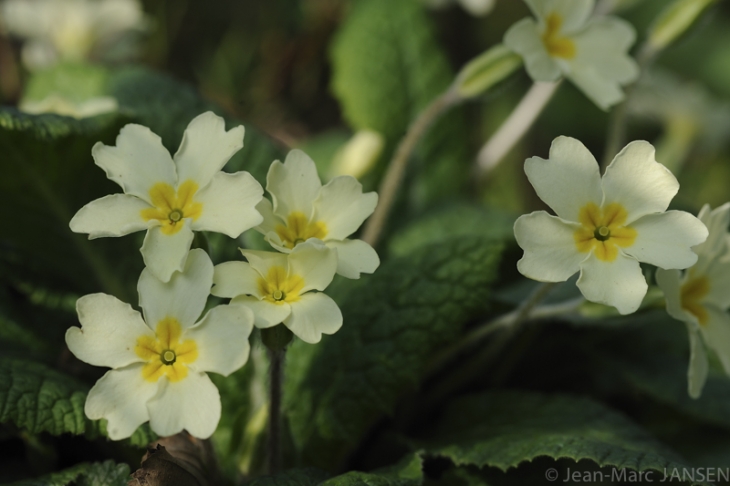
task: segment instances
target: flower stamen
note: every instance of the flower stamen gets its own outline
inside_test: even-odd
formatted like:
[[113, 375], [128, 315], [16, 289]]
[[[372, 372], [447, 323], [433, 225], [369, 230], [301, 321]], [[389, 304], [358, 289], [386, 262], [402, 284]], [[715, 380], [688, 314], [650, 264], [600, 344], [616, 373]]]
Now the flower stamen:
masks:
[[289, 275], [284, 267], [276, 266], [270, 268], [266, 278], [260, 278], [258, 282], [259, 291], [263, 294], [265, 300], [278, 304], [295, 302], [300, 300], [300, 293], [304, 285], [304, 281], [299, 275]]
[[611, 203], [602, 208], [593, 203], [589, 203], [580, 209], [579, 220], [581, 227], [574, 234], [574, 239], [577, 249], [581, 252], [587, 253], [592, 250], [600, 260], [610, 262], [617, 258], [619, 246], [625, 248], [633, 245], [637, 235], [637, 230], [624, 225], [628, 217], [628, 213], [624, 207], [617, 203]]
[[199, 187], [193, 180], [187, 180], [178, 187], [176, 191], [171, 185], [164, 183], [155, 184], [149, 191], [150, 199], [154, 207], [142, 210], [141, 215], [145, 221], [158, 220], [161, 224], [163, 233], [169, 235], [177, 233], [183, 225], [179, 223], [184, 219], [197, 220], [202, 213], [203, 207], [202, 203], [195, 201], [194, 197]]
[[288, 216], [286, 225], [279, 224], [275, 230], [283, 242], [285, 247], [291, 249], [311, 238], [317, 238], [322, 240], [327, 236], [328, 232], [327, 226], [321, 221], [310, 222], [306, 216], [300, 212], [293, 212]]
[[197, 343], [193, 340], [181, 340], [182, 334], [182, 327], [176, 318], [166, 317], [158, 323], [154, 337], [145, 335], [138, 338], [134, 353], [148, 363], [142, 368], [142, 374], [145, 380], [156, 383], [164, 374], [172, 382], [180, 381], [186, 377], [188, 373], [187, 365], [195, 361], [198, 356]]

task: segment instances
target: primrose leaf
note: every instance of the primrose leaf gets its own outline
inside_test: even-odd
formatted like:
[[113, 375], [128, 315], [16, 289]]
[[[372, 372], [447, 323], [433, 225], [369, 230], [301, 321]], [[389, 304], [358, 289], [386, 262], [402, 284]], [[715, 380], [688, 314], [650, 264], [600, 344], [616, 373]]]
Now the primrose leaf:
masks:
[[[73, 378], [39, 363], [25, 360], [2, 357], [0, 361], [0, 423], [10, 423], [33, 434], [45, 432], [55, 435], [68, 433], [76, 435], [86, 434], [90, 439], [106, 434], [105, 424], [100, 421], [91, 421], [84, 415], [84, 405], [89, 387]], [[146, 425], [139, 428], [128, 441], [133, 445], [145, 446], [155, 438]]]
[[422, 484], [423, 480], [423, 474], [422, 470], [423, 462], [421, 455], [419, 453], [407, 456], [395, 465], [377, 470], [372, 472], [366, 472], [352, 471], [323, 482], [319, 486], [418, 486]]
[[584, 397], [558, 394], [550, 395], [518, 391], [496, 391], [455, 399], [447, 408], [434, 433], [434, 438], [422, 445], [429, 454], [449, 458], [455, 465], [490, 466], [504, 471], [540, 457], [556, 459], [589, 460], [601, 467], [609, 466], [638, 471], [656, 471], [655, 476], [663, 478], [664, 471], [691, 467], [672, 451], [626, 417], [598, 402]]
[[36, 479], [17, 481], [2, 486], [115, 486], [126, 486], [130, 475], [129, 465], [123, 464], [115, 464], [113, 461], [109, 460], [102, 463], [83, 463], [66, 470], [48, 475]]
[[417, 219], [392, 236], [388, 243], [388, 248], [391, 255], [400, 256], [405, 255], [418, 248], [457, 236], [482, 236], [499, 241], [511, 241], [514, 237], [513, 227], [515, 218], [504, 212], [496, 209], [464, 204], [454, 204], [427, 214]]
[[433, 355], [458, 337], [464, 324], [486, 308], [502, 248], [502, 244], [480, 237], [464, 237], [421, 248], [407, 256], [388, 261], [373, 274], [355, 282], [339, 303], [344, 317], [343, 328], [313, 347], [296, 341], [287, 354], [287, 378], [284, 397], [287, 414], [295, 442], [307, 462], [325, 468], [337, 466], [381, 417], [392, 413], [400, 397], [416, 388], [422, 379], [425, 367]]
[[318, 486], [325, 480], [331, 476], [327, 473], [315, 468], [304, 468], [302, 469], [293, 469], [285, 471], [274, 476], [266, 476], [258, 478], [246, 483], [246, 486]]

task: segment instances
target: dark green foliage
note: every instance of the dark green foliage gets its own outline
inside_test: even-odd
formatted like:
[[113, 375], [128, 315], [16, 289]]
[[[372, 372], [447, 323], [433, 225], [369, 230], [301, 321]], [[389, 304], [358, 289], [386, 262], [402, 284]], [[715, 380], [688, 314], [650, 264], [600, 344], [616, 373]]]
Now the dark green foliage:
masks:
[[505, 471], [526, 461], [545, 456], [555, 459], [590, 460], [601, 466], [611, 466], [639, 471], [653, 470], [663, 474], [665, 469], [690, 467], [674, 453], [624, 416], [588, 398], [561, 394], [547, 395], [515, 391], [496, 391], [457, 399], [448, 407], [435, 432], [436, 438], [424, 445], [429, 453], [449, 458], [456, 465], [492, 466]]
[[340, 463], [378, 419], [392, 413], [399, 398], [417, 387], [422, 378], [425, 366], [433, 354], [458, 337], [465, 322], [485, 309], [501, 251], [501, 244], [479, 237], [466, 237], [422, 248], [410, 255], [387, 262], [372, 276], [366, 276], [357, 282], [341, 302], [344, 318], [342, 330], [313, 347], [298, 342], [289, 350], [285, 396], [286, 407], [295, 441], [308, 463], [330, 468]]
[[[78, 435], [84, 434], [91, 438], [95, 438], [106, 433], [104, 422], [89, 420], [84, 414], [84, 405], [89, 387], [73, 378], [39, 363], [25, 360], [1, 357], [0, 365], [0, 423], [10, 423], [33, 434], [45, 432], [55, 435], [68, 433]], [[138, 429], [129, 440], [131, 444], [142, 447], [156, 438], [146, 425]]]
[[102, 463], [84, 464], [80, 464], [72, 468], [36, 479], [19, 481], [7, 484], [3, 486], [122, 486], [126, 486], [130, 475], [129, 465], [123, 464], [116, 464], [112, 461], [106, 461]]

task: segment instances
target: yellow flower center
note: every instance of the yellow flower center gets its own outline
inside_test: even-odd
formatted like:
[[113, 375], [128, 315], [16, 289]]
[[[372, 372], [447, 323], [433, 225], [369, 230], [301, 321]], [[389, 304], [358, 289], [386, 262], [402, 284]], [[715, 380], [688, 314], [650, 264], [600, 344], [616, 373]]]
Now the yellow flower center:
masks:
[[161, 376], [166, 375], [170, 381], [175, 382], [184, 379], [188, 373], [187, 365], [194, 362], [198, 356], [197, 346], [194, 340], [180, 341], [182, 330], [181, 326], [175, 318], [166, 317], [157, 324], [155, 337], [147, 336], [138, 337], [134, 352], [147, 363], [142, 370], [142, 374], [145, 380], [152, 382], [158, 381]]
[[293, 212], [288, 216], [286, 225], [281, 224], [277, 226], [275, 230], [287, 248], [293, 249], [294, 247], [310, 238], [324, 239], [328, 233], [327, 226], [322, 221], [313, 222], [309, 222], [307, 217], [302, 212]]
[[600, 260], [610, 262], [615, 260], [618, 255], [618, 247], [626, 248], [633, 245], [637, 235], [637, 231], [629, 226], [624, 226], [628, 214], [625, 208], [617, 203], [608, 204], [604, 209], [593, 203], [589, 203], [579, 211], [579, 221], [582, 225], [574, 234], [574, 240], [578, 251], [583, 252], [593, 251]]
[[571, 59], [575, 57], [576, 53], [576, 48], [574, 42], [568, 37], [561, 36], [560, 32], [563, 20], [559, 15], [553, 12], [549, 14], [546, 20], [546, 29], [542, 35], [542, 39], [547, 51], [552, 56], [567, 59]]
[[266, 278], [260, 278], [257, 283], [259, 290], [264, 296], [264, 300], [278, 304], [297, 302], [300, 298], [300, 292], [304, 286], [304, 280], [299, 275], [287, 275], [287, 271], [282, 267], [276, 266], [269, 269]]
[[691, 277], [682, 285], [680, 294], [681, 296], [681, 306], [687, 311], [695, 316], [700, 324], [703, 325], [708, 321], [708, 313], [702, 304], [702, 300], [710, 292], [710, 284], [708, 278], [704, 276], [693, 278]]
[[185, 218], [190, 218], [194, 221], [198, 219], [202, 213], [203, 204], [194, 200], [194, 196], [198, 189], [198, 185], [193, 180], [188, 180], [178, 187], [177, 192], [167, 183], [157, 183], [149, 191], [150, 199], [155, 207], [142, 210], [141, 215], [145, 222], [154, 219], [162, 223], [162, 232], [167, 235], [172, 235], [178, 232], [183, 226], [177, 224]]

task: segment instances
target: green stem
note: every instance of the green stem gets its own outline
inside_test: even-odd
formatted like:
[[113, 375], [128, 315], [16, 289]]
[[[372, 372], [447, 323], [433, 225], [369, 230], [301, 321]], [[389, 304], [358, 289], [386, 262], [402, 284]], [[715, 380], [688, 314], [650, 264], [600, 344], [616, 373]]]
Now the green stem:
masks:
[[[472, 381], [475, 377], [480, 375], [504, 348], [523, 323], [532, 317], [532, 310], [559, 284], [555, 283], [544, 283], [537, 288], [515, 311], [499, 317], [476, 330], [459, 343], [435, 359], [429, 367], [429, 373], [434, 373], [449, 361], [479, 340], [500, 329], [504, 330], [488, 344], [485, 350], [464, 367], [462, 372], [450, 374], [449, 379], [435, 386], [425, 400], [427, 405], [437, 402]], [[556, 309], [562, 313], [574, 310], [577, 302], [563, 303]], [[545, 311], [544, 316], [555, 315]]]
[[283, 365], [285, 353], [285, 349], [275, 350], [268, 349], [270, 361], [269, 376], [269, 408], [268, 437], [267, 450], [268, 454], [267, 461], [267, 467], [269, 475], [274, 475], [280, 472], [281, 468], [281, 405], [283, 373]]
[[556, 304], [552, 304], [535, 307], [521, 317], [519, 308], [509, 313], [500, 316], [479, 326], [461, 340], [445, 350], [434, 358], [428, 368], [428, 374], [436, 372], [449, 362], [494, 333], [512, 326], [519, 326], [523, 321], [542, 319], [569, 314], [575, 311], [585, 300], [581, 297], [576, 299]]
[[454, 105], [462, 99], [450, 88], [438, 97], [423, 111], [419, 115], [409, 128], [406, 134], [399, 144], [379, 188], [379, 199], [377, 207], [364, 228], [362, 239], [372, 246], [376, 245], [383, 231], [405, 173], [408, 162], [418, 142], [435, 120], [449, 108]]
[[628, 107], [635, 88], [640, 78], [655, 59], [658, 52], [652, 48], [648, 43], [644, 43], [640, 49], [636, 59], [640, 72], [638, 80], [624, 88], [624, 100], [618, 105], [614, 109], [611, 114], [603, 158], [601, 165], [602, 168], [607, 167], [625, 143], [626, 135], [626, 120], [628, 113]]

